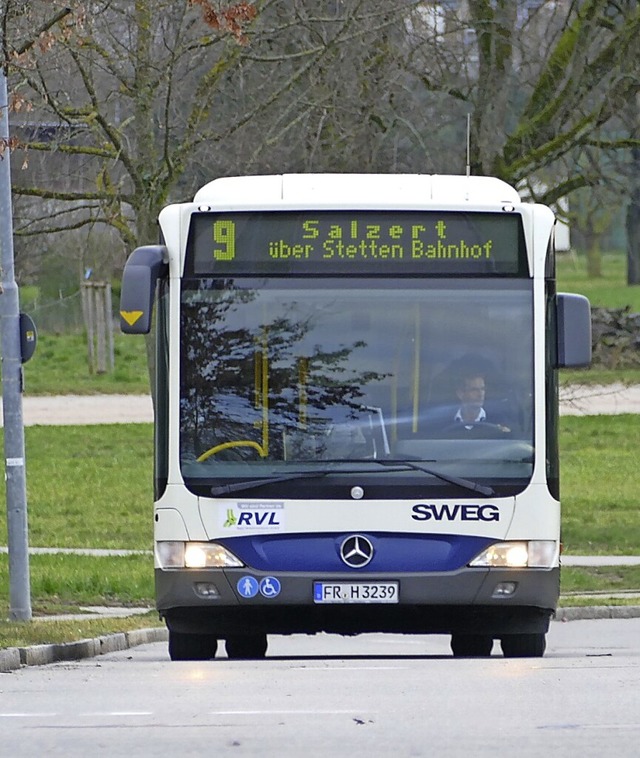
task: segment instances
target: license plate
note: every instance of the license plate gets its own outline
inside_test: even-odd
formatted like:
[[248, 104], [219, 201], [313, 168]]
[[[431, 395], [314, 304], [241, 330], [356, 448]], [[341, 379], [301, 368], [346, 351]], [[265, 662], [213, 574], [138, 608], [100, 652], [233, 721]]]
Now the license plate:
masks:
[[314, 603], [399, 603], [399, 587], [398, 582], [358, 583], [333, 582], [314, 582]]

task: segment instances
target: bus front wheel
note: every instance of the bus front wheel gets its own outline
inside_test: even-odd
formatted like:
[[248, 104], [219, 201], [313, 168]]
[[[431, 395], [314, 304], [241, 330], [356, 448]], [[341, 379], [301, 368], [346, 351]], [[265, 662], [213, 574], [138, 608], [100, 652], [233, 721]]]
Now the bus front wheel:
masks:
[[454, 657], [487, 657], [491, 655], [493, 644], [493, 638], [488, 635], [460, 634], [453, 634], [451, 638], [451, 647]]
[[546, 638], [544, 633], [533, 633], [529, 634], [515, 634], [502, 636], [501, 643], [503, 654], [505, 658], [527, 657], [542, 657], [545, 651], [546, 645]]
[[267, 650], [267, 636], [264, 634], [247, 634], [228, 637], [225, 642], [226, 653], [229, 659], [255, 659], [264, 658]]
[[209, 660], [216, 656], [218, 641], [216, 636], [205, 634], [194, 634], [169, 631], [169, 653], [171, 660]]

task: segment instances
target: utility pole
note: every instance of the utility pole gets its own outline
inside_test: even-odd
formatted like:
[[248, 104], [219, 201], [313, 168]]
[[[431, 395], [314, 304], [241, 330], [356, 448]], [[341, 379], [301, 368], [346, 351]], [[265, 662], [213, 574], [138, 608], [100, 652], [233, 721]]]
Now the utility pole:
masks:
[[[32, 616], [30, 588], [24, 433], [22, 406], [22, 361], [20, 331], [19, 294], [14, 274], [14, 256], [13, 239], [7, 73], [4, 38], [0, 35], [0, 49], [3, 53], [0, 68], [0, 247], [2, 272], [0, 302], [2, 351], [2, 370], [4, 437], [10, 594], [10, 605], [9, 616], [12, 620], [29, 621]], [[3, 17], [0, 32], [3, 36], [4, 22]]]
[[[9, 58], [7, 41], [5, 37], [11, 0], [0, 0], [0, 262], [1, 268], [0, 297], [4, 439], [10, 591], [10, 605], [9, 616], [12, 620], [29, 621], [32, 616], [30, 586], [24, 433], [22, 405], [23, 378], [22, 361], [23, 363], [18, 286], [15, 280], [10, 161], [10, 142], [7, 76]], [[31, 33], [30, 37], [20, 46], [11, 50], [19, 56], [34, 46], [40, 35], [73, 12], [65, 6]]]

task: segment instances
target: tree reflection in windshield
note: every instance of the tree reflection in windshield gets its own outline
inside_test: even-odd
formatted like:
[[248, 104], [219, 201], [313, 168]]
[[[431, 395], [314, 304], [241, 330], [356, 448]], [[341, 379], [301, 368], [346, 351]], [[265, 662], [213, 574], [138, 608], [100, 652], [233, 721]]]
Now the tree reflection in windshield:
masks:
[[[313, 312], [307, 312], [302, 319], [296, 302], [259, 307], [257, 290], [237, 288], [232, 281], [215, 283], [207, 279], [199, 290], [185, 292], [182, 308], [181, 403], [181, 444], [183, 456], [198, 457], [226, 443], [238, 443], [220, 449], [221, 459], [298, 458], [307, 450], [316, 457], [325, 457], [329, 446], [345, 457], [357, 456], [358, 445], [364, 443], [362, 432], [354, 431], [348, 441], [347, 424], [369, 415], [362, 405], [368, 383], [384, 380], [385, 373], [362, 369], [356, 353], [367, 346], [363, 340], [334, 344], [317, 341], [323, 336], [317, 326]], [[305, 436], [308, 445], [300, 442]]]

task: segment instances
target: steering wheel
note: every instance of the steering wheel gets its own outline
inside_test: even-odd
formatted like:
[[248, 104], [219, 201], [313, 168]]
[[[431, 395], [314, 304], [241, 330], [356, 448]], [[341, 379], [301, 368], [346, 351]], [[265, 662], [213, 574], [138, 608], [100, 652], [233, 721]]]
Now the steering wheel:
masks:
[[442, 431], [442, 436], [452, 435], [458, 437], [468, 436], [475, 439], [478, 438], [503, 438], [511, 435], [513, 431], [509, 427], [499, 424], [483, 421], [470, 423], [457, 422], [447, 425]]

